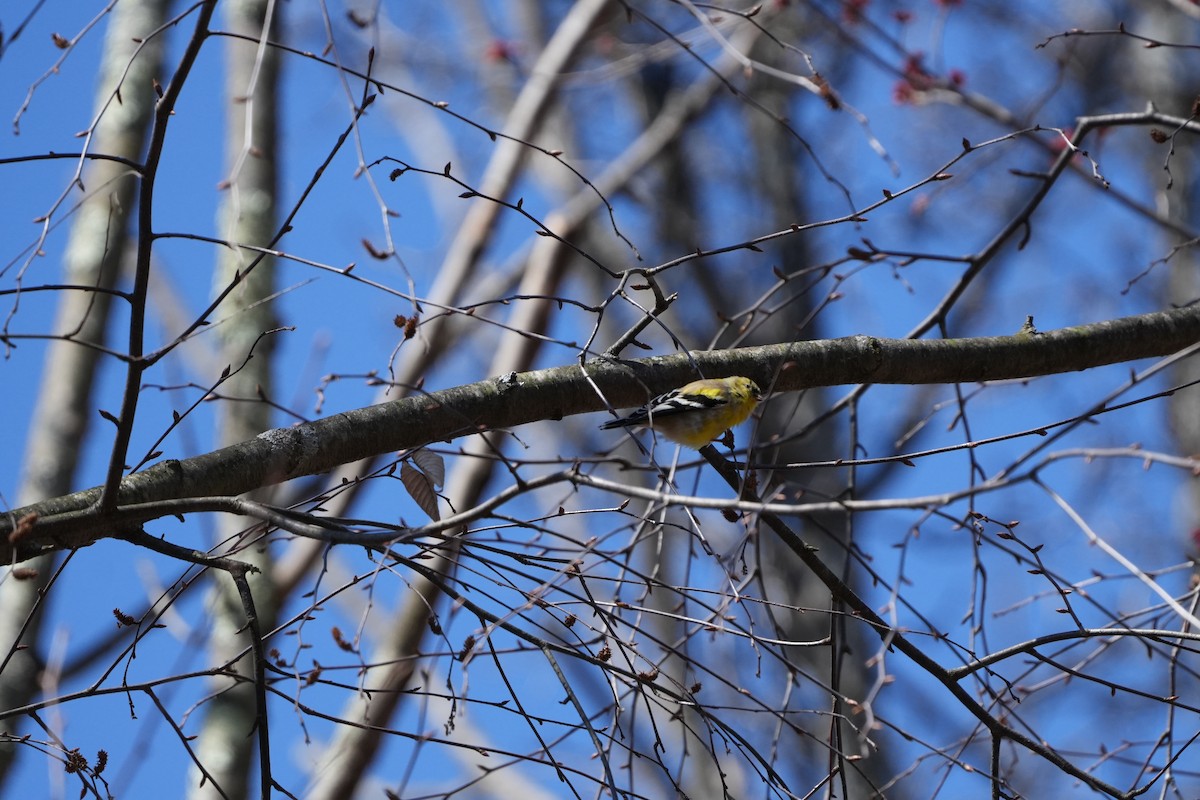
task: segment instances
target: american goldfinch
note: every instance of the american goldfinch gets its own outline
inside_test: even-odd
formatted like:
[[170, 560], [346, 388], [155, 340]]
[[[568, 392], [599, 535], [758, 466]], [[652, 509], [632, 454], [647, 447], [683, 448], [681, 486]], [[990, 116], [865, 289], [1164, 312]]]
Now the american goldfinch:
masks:
[[743, 422], [751, 413], [762, 398], [761, 390], [755, 382], [745, 377], [735, 376], [726, 378], [698, 380], [654, 398], [649, 403], [626, 416], [603, 423], [602, 429], [638, 426], [648, 426], [672, 441], [697, 449], [703, 447], [729, 429]]

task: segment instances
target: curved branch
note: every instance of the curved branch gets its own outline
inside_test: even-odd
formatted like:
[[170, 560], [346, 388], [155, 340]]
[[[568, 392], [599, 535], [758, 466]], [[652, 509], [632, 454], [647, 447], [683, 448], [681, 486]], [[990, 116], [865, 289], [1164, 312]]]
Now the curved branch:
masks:
[[[479, 432], [641, 403], [651, 396], [694, 379], [696, 367], [709, 377], [744, 374], [777, 392], [824, 385], [949, 383], [1036, 377], [1171, 354], [1200, 344], [1200, 304], [1042, 333], [1021, 332], [1012, 336], [933, 340], [886, 339], [864, 336], [689, 353], [620, 362], [597, 360], [584, 365], [550, 368], [492, 379], [341, 413], [305, 424], [268, 431], [248, 441], [188, 459], [164, 461], [122, 480], [117, 506], [171, 499], [239, 494], [389, 451], [402, 451]], [[13, 563], [46, 552], [86, 546], [113, 533], [98, 512], [88, 511], [100, 497], [99, 487], [20, 508], [0, 520], [0, 559]], [[70, 514], [91, 519], [85, 524], [52, 531], [47, 526], [56, 516]], [[13, 542], [11, 534], [29, 516], [24, 535]]]

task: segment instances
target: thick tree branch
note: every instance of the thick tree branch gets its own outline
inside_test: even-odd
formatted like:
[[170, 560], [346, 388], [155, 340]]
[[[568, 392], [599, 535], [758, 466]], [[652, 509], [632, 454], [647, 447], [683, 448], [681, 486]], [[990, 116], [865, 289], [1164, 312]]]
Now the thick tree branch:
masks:
[[[620, 362], [601, 360], [496, 378], [338, 414], [298, 426], [268, 431], [253, 439], [187, 460], [166, 460], [122, 480], [118, 506], [171, 499], [241, 494], [263, 486], [313, 474], [383, 452], [406, 450], [479, 432], [632, 405], [695, 378], [698, 370], [708, 377], [745, 374], [773, 392], [840, 384], [934, 384], [1037, 377], [1170, 354], [1200, 342], [1200, 306], [1193, 306], [1035, 334], [943, 340], [895, 340], [863, 336], [691, 353]], [[16, 562], [44, 552], [85, 546], [109, 535], [102, 517], [80, 513], [97, 503], [99, 487], [21, 508], [0, 519], [0, 560]], [[19, 520], [35, 513], [38, 519], [17, 542], [8, 541]]]

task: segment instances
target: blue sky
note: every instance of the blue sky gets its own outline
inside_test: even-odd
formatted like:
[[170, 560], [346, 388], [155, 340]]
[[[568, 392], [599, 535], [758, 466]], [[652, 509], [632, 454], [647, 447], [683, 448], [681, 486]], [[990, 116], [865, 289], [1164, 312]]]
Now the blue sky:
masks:
[[[1164, 267], [1123, 294], [1120, 289], [1169, 249], [1159, 231], [1112, 198], [1118, 192], [1149, 205], [1163, 176], [1147, 174], [1147, 156], [1158, 152], [1142, 128], [1112, 131], [1090, 148], [1114, 189], [1099, 191], [1086, 173], [1065, 177], [1035, 219], [1029, 247], [1007, 249], [949, 320], [951, 336], [1013, 334], [1029, 314], [1043, 330], [1162, 308]], [[405, 291], [411, 277], [419, 296], [428, 290], [468, 203], [448, 181], [412, 174], [389, 182], [390, 164], [372, 170], [380, 193], [398, 216], [387, 221], [404, 265], [371, 259], [361, 242], [383, 243], [385, 221], [357, 162], [390, 157], [476, 181], [495, 147], [485, 135], [419, 102], [387, 92], [363, 120], [359, 138], [336, 157], [281, 246], [292, 254]], [[876, 574], [893, 585], [905, 579], [905, 598], [959, 642], [991, 650], [1065, 626], [1049, 583], [1002, 549], [1001, 527], [984, 521], [978, 541], [948, 520], [910, 510], [860, 515], [854, 541]], [[411, 313], [411, 302], [303, 263], [280, 263], [281, 317], [296, 329], [279, 335], [275, 399], [304, 419], [366, 405], [379, 397], [363, 374], [386, 371], [399, 337], [392, 317]], [[961, 152], [963, 137], [977, 145], [1009, 131], [966, 111], [894, 102], [895, 76], [875, 66], [824, 64], [838, 50], [814, 34], [811, 53], [901, 168], [898, 176], [873, 152], [860, 124], [806, 96], [793, 103], [794, 126], [860, 206], [923, 178]], [[1097, 109], [1068, 87], [1054, 91], [1056, 45], [1035, 51], [1036, 43], [1079, 22], [1023, 3], [1016, 22], [923, 2], [905, 29], [879, 9], [877, 21], [939, 70], [961, 69], [968, 88], [1028, 115], [1029, 125], [1070, 126], [1075, 114], [1141, 110], [1123, 97]], [[876, 246], [960, 256], [979, 250], [1031, 191], [1030, 173], [1050, 164], [1053, 131], [980, 148], [950, 170], [955, 177], [872, 213], [867, 223], [806, 233], [817, 263], [833, 262], [867, 236]], [[1193, 516], [1184, 496], [1186, 473], [1132, 459], [1074, 458], [1048, 463], [1041, 477], [1146, 571], [1184, 563]], [[449, 25], [425, 5], [376, 41], [380, 70], [488, 126], [501, 124], [508, 74], [474, 48], [468, 14]], [[157, 231], [214, 235], [222, 175], [219, 40], [205, 51], [173, 120], [155, 210]], [[135, 608], [176, 580], [182, 567], [106, 541], [78, 553], [55, 593], [55, 645], [68, 654], [112, 630], [111, 607]], [[840, 298], [820, 315], [821, 336], [902, 336], [926, 315], [961, 273], [956, 264], [929, 260], [912, 264], [848, 262], [838, 268]], [[130, 797], [182, 782], [184, 755], [165, 726], [141, 727], [155, 713], [143, 697], [133, 722], [120, 693], [61, 707], [73, 747], [112, 750], [114, 792]], [[1158, 601], [1087, 540], [1045, 491], [1028, 485], [977, 500], [979, 512], [1017, 528], [1052, 571], [1083, 582], [1094, 571], [1115, 577], [1090, 589], [1107, 608], [1138, 609]], [[704, 164], [696, 200], [705, 245], [728, 244], [767, 232], [748, 177], [753, 157], [737, 138], [745, 108], [725, 100], [687, 140], [689, 156]], [[282, 205], [289, 209], [349, 119], [350, 99], [332, 70], [299, 57], [284, 66]], [[991, 387], [968, 402], [973, 440], [1073, 417], [1129, 378], [1129, 364]], [[75, 149], [91, 115], [93, 83], [101, 39], [97, 30], [37, 90], [16, 134], [0, 134], [0, 159]], [[564, 102], [578, 135], [570, 164], [593, 178], [636, 131], [637, 117], [605, 60], [593, 57], [572, 76]], [[6, 192], [0, 192], [0, 288], [8, 289], [44, 214], [71, 175], [71, 161], [3, 164]], [[927, 398], [929, 421], [913, 441], [897, 446], [897, 415], [919, 391], [910, 387], [873, 387], [858, 408], [863, 442], [872, 457], [963, 442], [952, 387], [939, 387]], [[1164, 710], [1121, 697], [1109, 717], [1091, 689], [1037, 693], [1025, 706], [1041, 734], [1088, 753], [1090, 728], [1044, 721], [1065, 710], [1094, 709], [1089, 725], [1125, 718], [1142, 757]], [[0, 108], [14, 115], [32, 84], [60, 57], [50, 33], [72, 36], [88, 18], [69, 3], [38, 13], [1, 60]], [[0, 493], [7, 508], [14, 504], [24, 429], [35, 401], [42, 346], [22, 340], [0, 365], [9, 391], [0, 393], [3, 439], [13, 456], [0, 461]], [[202, 593], [190, 591], [166, 629], [140, 646], [130, 680], [204, 667]], [[1173, 451], [1163, 400], [1110, 414], [1054, 443], [1053, 450], [1130, 446]], [[881, 692], [880, 712], [932, 738], [966, 722], [963, 712], [922, 723], [920, 709], [946, 703], [940, 689], [893, 654], [886, 660], [901, 689]], [[619, 441], [595, 430], [598, 419], [539, 422], [518, 430], [513, 457], [585, 457]], [[156, 245], [157, 271], [193, 314], [207, 301], [214, 248], [201, 242], [167, 238]], [[961, 451], [920, 461], [917, 470], [888, 470], [877, 497], [906, 497], [961, 487], [971, 480], [969, 457]], [[652, 179], [613, 199], [618, 223], [652, 263], [681, 255], [677, 245], [656, 240]], [[467, 343], [428, 371], [426, 389], [483, 380], [499, 340], [498, 328], [475, 322]], [[439, 772], [461, 766], [455, 750], [389, 740], [378, 779], [394, 787], [400, 765], [415, 757], [413, 786], [431, 786]], [[381, 612], [364, 612], [358, 586], [330, 602], [299, 638], [330, 650], [328, 628], [377, 633]], [[769, 285], [777, 250], [717, 258], [734, 312]], [[667, 321], [701, 347], [715, 326], [686, 269], [665, 274], [663, 284], [683, 297]], [[133, 453], [141, 453], [198, 394], [188, 388], [144, 392]], [[458, 730], [523, 750], [537, 746], [510, 710], [472, 703]], [[308, 745], [296, 725], [274, 748], [279, 778], [295, 792], [329, 727], [308, 718]], [[146, 379], [167, 386], [214, 381], [210, 335], [200, 335]], [[561, 695], [539, 658], [513, 654], [515, 686], [531, 707], [562, 717]], [[530, 222], [506, 214], [500, 234], [484, 256], [484, 274], [497, 277], [535, 239]], [[516, 517], [537, 517], [562, 504], [578, 512], [616, 505], [613, 496], [572, 493], [561, 487], [523, 499], [505, 511]], [[417, 522], [422, 514], [391, 480], [371, 486], [356, 516]], [[846, 213], [846, 198], [799, 159], [787, 167], [805, 182], [808, 221]], [[628, 518], [592, 513], [546, 526], [569, 542], [597, 535], [608, 544], [627, 534]], [[1104, 674], [1162, 691], [1161, 659], [1143, 670], [1130, 642], [1098, 661]], [[546, 215], [573, 178], [561, 171], [527, 176], [517, 189], [534, 215]], [[165, 443], [168, 458], [195, 455], [211, 448], [212, 418], [204, 406]], [[87, 443], [78, 489], [101, 482], [112, 428], [98, 420]], [[288, 35], [296, 46], [319, 51], [324, 39], [315, 9], [288, 4]], [[410, 731], [441, 731], [447, 708], [433, 697], [409, 704], [395, 727]], [[26, 758], [11, 785], [23, 793], [62, 787], [55, 767]], [[163, 520], [153, 531], [194, 547], [211, 543], [211, 522], [196, 514], [183, 524]], [[25, 285], [55, 281], [69, 218], [34, 262]], [[993, 473], [1041, 441], [1033, 436], [977, 450], [984, 473]], [[685, 578], [692, 587], [727, 599], [727, 581], [717, 563], [699, 559]], [[486, 652], [469, 665], [473, 699], [505, 696]], [[24, 295], [13, 329], [45, 332], [52, 298]], [[612, 290], [581, 264], [561, 292], [595, 304]], [[361, 554], [340, 552], [322, 591], [377, 568]], [[444, 657], [424, 680], [432, 693], [467, 684], [461, 666]], [[567, 307], [550, 330], [564, 341], [582, 341], [593, 318]], [[755, 679], [754, 654], [736, 642], [731, 670], [766, 694], [777, 671]], [[123, 373], [112, 363], [101, 372], [97, 404], [115, 411]], [[338, 16], [340, 57], [360, 65], [365, 42]], [[400, 579], [368, 581], [379, 609], [389, 608], [405, 584]], [[539, 367], [574, 363], [578, 349], [560, 341], [541, 351]], [[943, 796], [986, 791], [981, 779], [953, 770]], [[455, 647], [480, 624], [462, 611], [447, 612]], [[169, 702], [178, 716], [202, 695], [198, 682], [181, 684]], [[629, 251], [611, 237], [594, 248], [617, 267], [633, 264]], [[347, 693], [319, 686], [304, 698], [336, 713]], [[732, 547], [742, 531], [701, 512], [714, 539]], [[170, 340], [181, 321], [162, 311], [150, 323], [153, 340]], [[1181, 568], [1159, 580], [1174, 595], [1185, 591], [1190, 572]], [[272, 709], [278, 733], [299, 719], [281, 700]], [[114, 745], [153, 734], [144, 760]], [[354, 684], [353, 659], [321, 650], [324, 663], [345, 665], [344, 682]], [[900, 765], [923, 752], [885, 734]], [[875, 608], [887, 609], [891, 591], [883, 584], [864, 590]], [[634, 53], [643, 30], [622, 29], [617, 41]], [[897, 608], [899, 626], [925, 627], [913, 609]], [[1147, 395], [1168, 385], [1158, 377], [1119, 399]], [[900, 57], [859, 28], [858, 34], [899, 67]], [[1100, 771], [1111, 780], [1132, 770], [1115, 759]], [[327, 385], [319, 411], [316, 388], [329, 372], [347, 377]], [[169, 64], [177, 58], [187, 22], [172, 34]], [[671, 350], [667, 335], [646, 334], [656, 353]], [[722, 496], [723, 487], [705, 477], [694, 491]], [[552, 795], [555, 779], [534, 768], [528, 772]], [[495, 555], [504, 576], [526, 567]], [[1087, 625], [1108, 622], [1080, 601]], [[694, 64], [678, 59], [678, 80], [696, 72]], [[493, 586], [501, 610], [516, 594]], [[971, 621], [986, 625], [986, 643], [972, 637]], [[297, 597], [285, 613], [299, 613], [313, 601]], [[951, 648], [930, 648], [945, 663], [955, 663]], [[500, 84], [487, 93], [475, 83], [490, 76]], [[1138, 45], [1116, 40], [1120, 59]], [[92, 673], [69, 680], [70, 689], [85, 686]], [[826, 389], [826, 405], [850, 389]], [[452, 465], [459, 445], [440, 448]], [[1080, 792], [1058, 774], [1056, 788]], [[507, 307], [480, 314], [504, 320]], [[608, 101], [613, 113], [587, 116]], [[10, 39], [15, 18], [0, 18]], [[1161, 48], [1163, 61], [1185, 57]], [[864, 467], [860, 481], [884, 469]]]

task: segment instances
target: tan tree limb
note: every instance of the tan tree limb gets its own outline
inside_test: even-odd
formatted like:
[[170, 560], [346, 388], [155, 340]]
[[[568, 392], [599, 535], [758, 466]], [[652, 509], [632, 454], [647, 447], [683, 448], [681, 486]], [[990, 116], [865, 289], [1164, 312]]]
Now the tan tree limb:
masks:
[[[155, 101], [151, 80], [162, 72], [164, 40], [156, 32], [166, 17], [168, 4], [159, 0], [138, 0], [119, 4], [112, 12], [98, 75], [93, 126], [88, 131], [85, 149], [96, 151], [74, 156], [78, 163], [70, 189], [87, 187], [87, 193], [71, 220], [71, 231], [64, 259], [63, 285], [86, 287], [86, 291], [62, 291], [33, 412], [28, 422], [28, 436], [16, 502], [26, 504], [61, 495], [75, 485], [82, 446], [94, 417], [94, 386], [116, 298], [129, 299], [116, 288], [125, 255], [138, 186], [139, 163]], [[22, 707], [35, 695], [43, 634], [43, 606], [56, 563], [48, 557], [28, 566], [38, 573], [37, 579], [0, 583], [0, 607], [6, 609], [0, 623], [0, 708]], [[0, 746], [0, 786], [8, 778], [18, 747]], [[0, 733], [19, 732], [15, 722], [0, 725]], [[46, 214], [42, 237], [49, 233], [53, 209]], [[13, 387], [11, 391], [31, 391], [31, 386]], [[31, 291], [17, 283], [15, 292]]]

